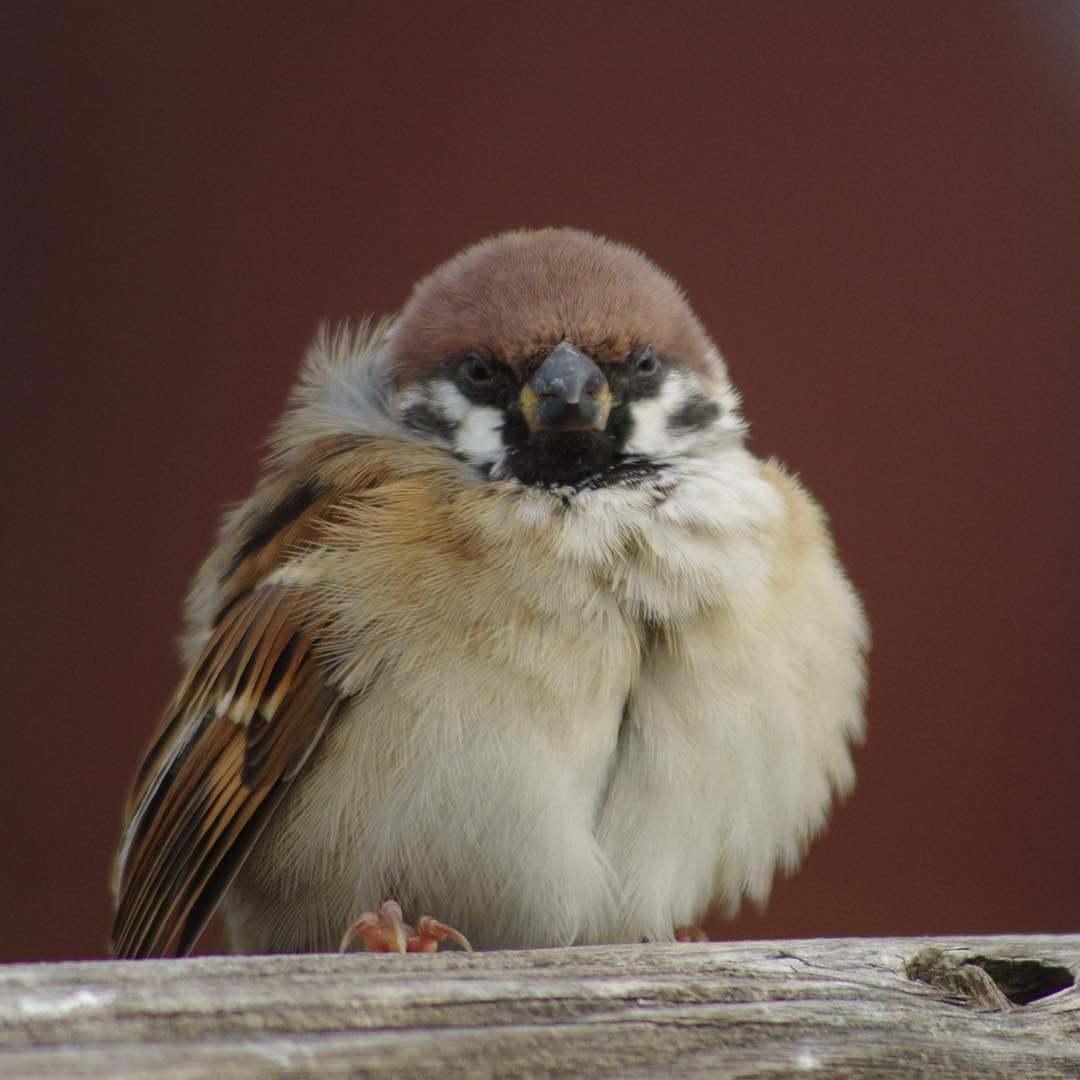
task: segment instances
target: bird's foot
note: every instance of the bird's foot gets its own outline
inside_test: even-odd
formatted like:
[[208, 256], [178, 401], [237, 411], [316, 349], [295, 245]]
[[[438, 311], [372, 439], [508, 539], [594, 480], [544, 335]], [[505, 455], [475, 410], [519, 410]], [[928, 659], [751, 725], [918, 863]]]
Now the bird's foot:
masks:
[[347, 952], [356, 940], [361, 940], [365, 951], [380, 952], [432, 952], [438, 950], [440, 941], [451, 940], [465, 951], [472, 951], [470, 944], [462, 934], [429, 916], [421, 916], [415, 928], [404, 922], [402, 910], [399, 904], [391, 899], [382, 904], [377, 912], [364, 912], [343, 936], [339, 951]]
[[676, 942], [686, 943], [703, 942], [707, 942], [710, 940], [704, 930], [696, 926], [682, 926], [675, 928], [674, 934]]

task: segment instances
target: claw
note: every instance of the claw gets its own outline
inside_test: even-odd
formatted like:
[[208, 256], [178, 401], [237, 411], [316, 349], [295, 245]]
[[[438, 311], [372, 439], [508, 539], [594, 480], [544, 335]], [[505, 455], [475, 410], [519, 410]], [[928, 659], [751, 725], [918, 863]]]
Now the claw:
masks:
[[427, 952], [438, 951], [439, 941], [446, 940], [452, 941], [465, 951], [472, 951], [472, 947], [468, 941], [461, 933], [429, 916], [422, 916], [418, 921], [417, 928], [419, 933], [408, 943], [408, 951]]
[[433, 952], [438, 950], [439, 942], [446, 940], [452, 941], [465, 951], [472, 951], [470, 944], [460, 932], [428, 916], [421, 916], [416, 929], [405, 923], [400, 905], [391, 899], [382, 904], [377, 912], [364, 912], [344, 935], [339, 948], [339, 952], [347, 952], [358, 939], [362, 942], [365, 951], [380, 952]]
[[394, 901], [388, 900], [381, 905], [378, 912], [364, 912], [346, 932], [339, 947], [339, 952], [346, 952], [358, 938], [362, 941], [365, 951], [392, 952], [403, 953], [407, 951], [408, 935], [412, 928], [405, 924], [400, 906]]

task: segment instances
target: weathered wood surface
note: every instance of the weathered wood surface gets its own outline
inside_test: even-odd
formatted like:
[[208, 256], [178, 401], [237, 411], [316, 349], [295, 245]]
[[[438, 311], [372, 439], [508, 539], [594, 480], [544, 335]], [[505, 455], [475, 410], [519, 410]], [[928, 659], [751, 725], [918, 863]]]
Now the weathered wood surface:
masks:
[[980, 969], [960, 962], [973, 956], [1039, 962], [989, 966], [1006, 992], [1020, 998], [1069, 983], [1080, 969], [1080, 935], [1017, 938], [833, 940], [625, 946], [472, 954], [315, 956], [15, 965], [0, 969], [0, 1077], [127, 1077], [470, 1076], [750, 1076], [816, 1073], [827, 1076], [1080, 1077], [1080, 994], [1075, 985], [1025, 1005], [1012, 1005]]

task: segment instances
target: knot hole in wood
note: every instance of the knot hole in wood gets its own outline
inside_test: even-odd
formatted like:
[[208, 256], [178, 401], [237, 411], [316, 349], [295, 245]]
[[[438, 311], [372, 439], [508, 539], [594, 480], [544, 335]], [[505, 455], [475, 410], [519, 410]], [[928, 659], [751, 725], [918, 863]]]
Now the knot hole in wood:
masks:
[[1031, 958], [1014, 959], [979, 955], [959, 956], [930, 945], [916, 953], [905, 966], [905, 972], [910, 979], [928, 984], [966, 1005], [977, 1008], [1006, 1010], [1026, 1005], [1073, 987], [1076, 981], [1073, 972], [1065, 966]]

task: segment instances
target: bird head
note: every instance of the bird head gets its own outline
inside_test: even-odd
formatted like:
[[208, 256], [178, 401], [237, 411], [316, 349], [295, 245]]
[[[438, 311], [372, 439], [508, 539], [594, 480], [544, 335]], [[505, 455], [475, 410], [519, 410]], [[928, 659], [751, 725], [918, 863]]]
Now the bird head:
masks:
[[508, 232], [467, 248], [419, 282], [396, 323], [390, 341], [390, 368], [401, 421], [414, 431], [441, 442], [488, 477], [544, 487], [600, 486], [639, 481], [700, 450], [741, 434], [742, 424], [722, 360], [674, 280], [635, 250], [575, 229]]

